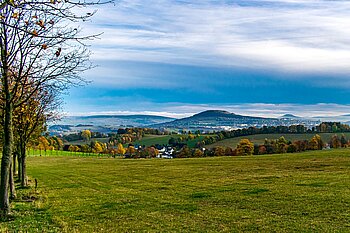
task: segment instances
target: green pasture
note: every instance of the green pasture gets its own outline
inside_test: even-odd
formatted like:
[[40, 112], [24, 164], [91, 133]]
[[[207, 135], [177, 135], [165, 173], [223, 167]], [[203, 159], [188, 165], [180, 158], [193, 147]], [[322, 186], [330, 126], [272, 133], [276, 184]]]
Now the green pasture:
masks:
[[79, 145], [90, 144], [92, 142], [97, 141], [103, 143], [107, 143], [109, 140], [109, 138], [92, 138], [91, 140], [87, 142], [88, 141], [81, 140], [66, 142], [65, 145]]
[[[157, 145], [155, 144], [164, 145], [162, 144], [167, 145], [169, 141], [169, 139], [173, 137], [174, 138], [187, 137], [187, 135], [145, 135], [142, 139], [134, 142], [134, 144], [136, 144], [148, 146]], [[187, 143], [188, 147], [193, 148], [194, 148], [197, 142], [203, 140], [205, 136], [200, 136], [192, 140], [190, 140], [184, 143]]]
[[[207, 145], [204, 147], [211, 148], [219, 146], [220, 146], [236, 148], [236, 147], [240, 140], [246, 138], [256, 144], [263, 144], [266, 138], [269, 139], [277, 139], [283, 136], [288, 140], [294, 142], [292, 141], [303, 140], [309, 140], [316, 134], [258, 134], [256, 135], [244, 136], [240, 137], [232, 138], [219, 141], [213, 144]], [[335, 133], [321, 133], [318, 135], [320, 135], [322, 139], [325, 143], [329, 142], [331, 138]], [[347, 139], [350, 139], [350, 133], [344, 133]], [[337, 133], [338, 137], [340, 138], [342, 134], [343, 133]]]
[[19, 190], [19, 194], [25, 197], [37, 196], [31, 203], [20, 199], [13, 203], [13, 215], [10, 221], [0, 222], [0, 232], [168, 232], [350, 232], [350, 149], [339, 150], [315, 151], [302, 153], [241, 157], [225, 157], [163, 160], [159, 159], [146, 159], [134, 160], [92, 157], [52, 156], [33, 156], [28, 158], [28, 173], [32, 180], [38, 179], [38, 190], [30, 189]]
[[109, 156], [109, 155], [93, 153], [75, 152], [59, 150], [44, 150], [32, 149], [28, 149], [27, 151], [27, 155], [30, 156], [52, 156], [69, 156], [88, 157], [96, 157]]

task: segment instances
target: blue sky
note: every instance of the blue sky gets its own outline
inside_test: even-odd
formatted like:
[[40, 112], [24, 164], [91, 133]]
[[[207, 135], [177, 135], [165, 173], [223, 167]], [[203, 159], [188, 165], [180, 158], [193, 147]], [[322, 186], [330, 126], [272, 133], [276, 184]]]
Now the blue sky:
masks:
[[92, 21], [82, 26], [85, 33], [104, 32], [101, 39], [91, 42], [92, 60], [98, 67], [82, 75], [93, 82], [87, 86], [73, 89], [65, 99], [65, 111], [72, 115], [79, 115], [100, 113], [121, 114], [145, 113], [179, 117], [207, 109], [222, 109], [241, 114], [275, 116], [287, 112], [305, 116], [346, 114], [350, 112], [350, 22], [350, 1], [302, 0], [241, 0], [197, 0], [154, 0], [150, 1], [138, 0], [120, 0], [114, 5], [101, 7]]

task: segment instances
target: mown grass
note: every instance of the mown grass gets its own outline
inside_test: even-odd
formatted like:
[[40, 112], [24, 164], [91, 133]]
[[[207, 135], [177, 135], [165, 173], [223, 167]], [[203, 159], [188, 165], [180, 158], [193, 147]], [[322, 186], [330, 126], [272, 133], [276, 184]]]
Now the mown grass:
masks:
[[297, 154], [290, 154], [247, 157], [228, 157], [193, 159], [153, 160], [125, 160], [106, 158], [52, 157], [30, 157], [28, 163], [30, 176], [38, 179], [38, 190], [47, 194], [47, 208], [41, 209], [29, 208], [29, 218], [24, 214], [18, 216], [14, 221], [1, 223], [1, 229], [14, 229], [23, 230], [40, 228], [44, 221], [44, 230], [59, 226], [61, 232], [212, 232], [241, 232], [350, 232], [350, 149], [341, 150], [316, 151]]
[[[283, 136], [288, 140], [292, 141], [303, 140], [310, 140], [316, 133], [314, 134], [261, 134], [246, 136], [239, 137], [227, 139], [213, 143], [215, 144], [206, 145], [207, 148], [211, 148], [215, 147], [220, 146], [235, 148], [241, 139], [245, 139], [246, 138], [256, 144], [263, 144], [266, 138], [269, 139], [277, 139]], [[319, 134], [324, 142], [327, 143], [329, 142], [332, 136], [336, 134], [336, 133], [321, 133]], [[350, 139], [350, 133], [344, 133], [347, 139]], [[338, 133], [337, 132], [338, 137], [341, 137], [342, 133]]]
[[46, 194], [41, 191], [35, 190], [34, 186], [26, 188], [20, 188], [19, 184], [16, 184], [16, 191], [17, 195], [16, 199], [11, 201], [12, 208], [10, 216], [5, 219], [0, 219], [0, 232], [61, 232], [61, 226], [57, 224], [49, 210], [49, 203]]

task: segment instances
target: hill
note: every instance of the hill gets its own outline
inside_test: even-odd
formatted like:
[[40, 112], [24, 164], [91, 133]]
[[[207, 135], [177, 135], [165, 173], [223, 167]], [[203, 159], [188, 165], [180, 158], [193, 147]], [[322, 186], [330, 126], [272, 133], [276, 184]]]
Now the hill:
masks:
[[69, 116], [62, 119], [58, 124], [52, 125], [49, 128], [49, 133], [54, 134], [71, 133], [80, 132], [85, 129], [88, 129], [95, 132], [107, 133], [116, 131], [118, 128], [131, 127], [146, 127], [149, 125], [163, 123], [175, 120], [174, 118], [165, 117], [161, 116], [145, 115], [94, 115], [92, 116]]
[[307, 126], [312, 126], [317, 124], [320, 122], [307, 120], [300, 118], [269, 118], [250, 116], [239, 115], [225, 111], [219, 110], [209, 110], [194, 115], [190, 117], [179, 119], [169, 122], [153, 125], [151, 127], [160, 128], [181, 129], [206, 131], [221, 130], [230, 130], [240, 128], [246, 128], [252, 126], [256, 127], [269, 126], [287, 125], [298, 124], [303, 124]]
[[292, 119], [297, 119], [302, 118], [297, 116], [296, 116], [292, 114], [285, 114], [283, 115], [279, 118]]

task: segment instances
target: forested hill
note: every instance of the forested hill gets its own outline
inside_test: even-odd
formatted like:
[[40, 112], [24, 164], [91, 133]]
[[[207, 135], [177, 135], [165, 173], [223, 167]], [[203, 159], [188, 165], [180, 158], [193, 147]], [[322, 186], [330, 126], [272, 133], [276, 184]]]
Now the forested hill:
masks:
[[253, 126], [257, 127], [268, 126], [288, 125], [297, 124], [302, 124], [308, 126], [313, 126], [318, 124], [321, 122], [314, 120], [310, 120], [299, 118], [269, 118], [250, 116], [239, 115], [225, 111], [219, 110], [210, 110], [201, 112], [190, 117], [185, 118], [159, 124], [152, 125], [152, 127], [157, 128], [171, 128], [180, 129], [187, 128], [185, 129], [204, 130], [213, 130], [228, 129], [243, 128]]

